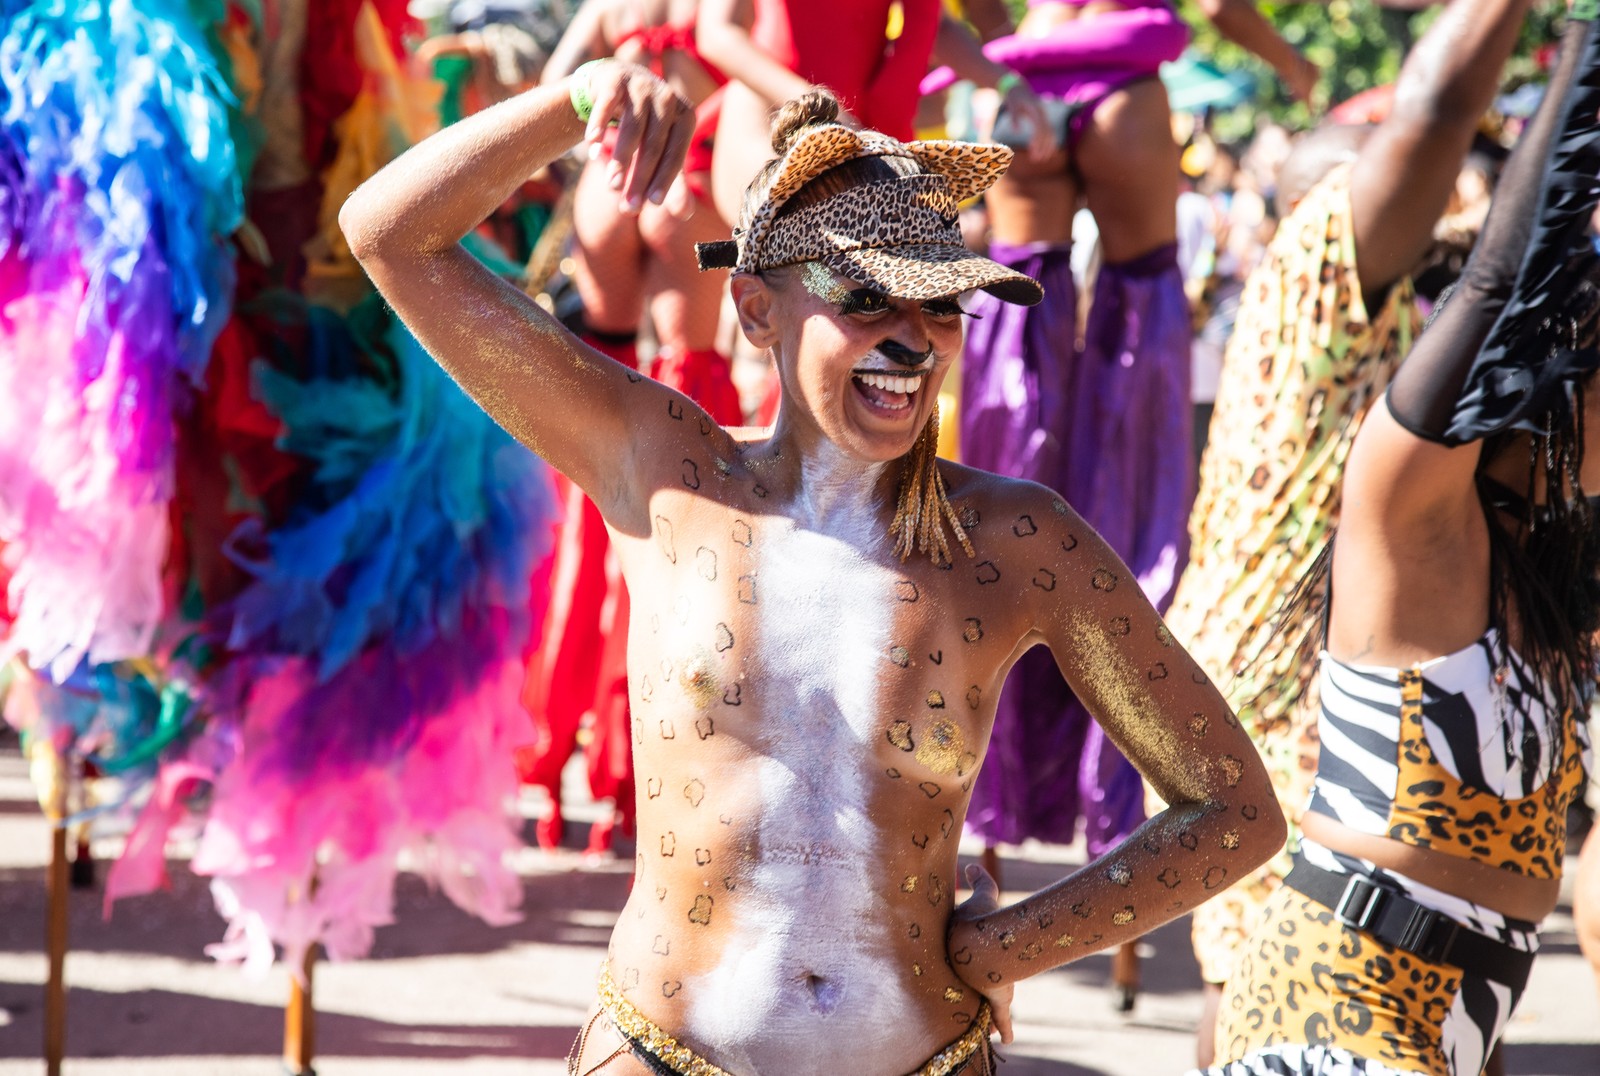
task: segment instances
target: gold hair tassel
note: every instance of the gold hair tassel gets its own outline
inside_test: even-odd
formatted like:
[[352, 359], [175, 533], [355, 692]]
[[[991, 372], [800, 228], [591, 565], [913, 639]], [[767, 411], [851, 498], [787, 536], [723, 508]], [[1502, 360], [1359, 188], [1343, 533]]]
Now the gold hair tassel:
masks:
[[939, 413], [937, 407], [908, 455], [901, 480], [897, 509], [890, 527], [890, 535], [895, 541], [897, 554], [903, 562], [915, 551], [929, 554], [935, 565], [943, 565], [951, 561], [949, 542], [944, 527], [947, 521], [968, 558], [975, 556], [974, 549], [948, 498], [944, 481], [938, 466]]

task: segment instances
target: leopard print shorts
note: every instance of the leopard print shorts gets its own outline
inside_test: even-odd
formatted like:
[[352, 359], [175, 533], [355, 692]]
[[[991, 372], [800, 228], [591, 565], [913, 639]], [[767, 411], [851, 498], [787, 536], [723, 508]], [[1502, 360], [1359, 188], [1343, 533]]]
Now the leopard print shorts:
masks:
[[1479, 1073], [1520, 997], [1511, 988], [1387, 945], [1337, 920], [1331, 909], [1288, 887], [1279, 888], [1270, 899], [1226, 986], [1218, 1017], [1215, 1076], [1334, 1076], [1338, 1074], [1456, 1076]]

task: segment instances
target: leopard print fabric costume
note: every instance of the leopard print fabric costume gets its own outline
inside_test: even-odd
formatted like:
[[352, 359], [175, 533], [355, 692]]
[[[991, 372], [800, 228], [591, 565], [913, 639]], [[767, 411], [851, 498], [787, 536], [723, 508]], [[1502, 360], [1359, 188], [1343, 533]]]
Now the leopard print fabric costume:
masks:
[[1403, 777], [1395, 793], [1388, 836], [1401, 842], [1494, 865], [1510, 872], [1545, 879], [1559, 877], [1566, 843], [1567, 809], [1584, 788], [1587, 724], [1567, 714], [1561, 723], [1563, 750], [1554, 773], [1538, 789], [1523, 797], [1509, 800], [1457, 777], [1442, 765], [1423, 726], [1425, 677], [1415, 668], [1401, 673], [1401, 730], [1399, 753]]
[[[1173, 632], [1224, 692], [1258, 747], [1291, 826], [1290, 850], [1296, 845], [1299, 813], [1308, 800], [1317, 762], [1317, 691], [1313, 666], [1296, 651], [1307, 624], [1277, 624], [1276, 615], [1283, 598], [1305, 573], [1337, 523], [1343, 465], [1368, 407], [1382, 392], [1421, 324], [1409, 279], [1390, 287], [1381, 304], [1366, 307], [1357, 271], [1350, 194], [1351, 166], [1341, 164], [1315, 185], [1280, 225], [1263, 260], [1248, 281], [1227, 353], [1190, 524], [1191, 554], [1166, 618]], [[1222, 983], [1263, 904], [1290, 868], [1287, 851], [1256, 870], [1222, 896], [1194, 910], [1194, 950], [1206, 982]]]
[[877, 131], [856, 131], [838, 124], [820, 124], [803, 130], [793, 141], [778, 168], [773, 171], [750, 219], [737, 232], [739, 255], [734, 271], [752, 273], [779, 263], [772, 258], [783, 253], [769, 248], [768, 235], [782, 206], [807, 183], [846, 161], [872, 156], [906, 156], [915, 158], [925, 172], [942, 177], [957, 205], [983, 193], [1007, 171], [1014, 154], [1007, 146], [949, 141], [903, 142]]
[[[1464, 1076], [1480, 1072], [1521, 995], [1511, 988], [1395, 948], [1338, 921], [1331, 909], [1284, 885], [1274, 892], [1239, 959], [1220, 1006], [1216, 1044], [1218, 1063], [1207, 1076], [1325, 1076], [1413, 1074]], [[1307, 860], [1338, 873], [1363, 873], [1447, 915], [1462, 926], [1529, 952], [1538, 949], [1537, 924], [1505, 918], [1491, 910], [1442, 893], [1358, 859], [1333, 852], [1308, 840], [1303, 843]]]
[[[1348, 664], [1323, 654], [1319, 675], [1321, 755], [1310, 810], [1331, 816], [1346, 826], [1531, 877], [1559, 877], [1567, 808], [1587, 780], [1588, 722], [1571, 710], [1553, 722], [1540, 684], [1492, 628], [1483, 638], [1449, 655], [1403, 669]], [[1480, 1072], [1519, 999], [1522, 989], [1397, 949], [1336, 918], [1331, 908], [1285, 885], [1273, 894], [1228, 983], [1219, 1013], [1217, 1048], [1224, 1076], [1401, 1072], [1451, 1076]], [[1538, 951], [1538, 924], [1520, 921], [1303, 839], [1301, 853], [1311, 865], [1336, 874], [1363, 874], [1456, 922], [1459, 926], [1528, 953]]]
[[[1043, 298], [1037, 281], [966, 249], [958, 225], [960, 204], [986, 191], [1005, 171], [1014, 155], [1008, 147], [950, 141], [902, 142], [876, 131], [855, 131], [837, 124], [819, 124], [800, 130], [770, 175], [754, 188], [753, 209], [734, 231], [734, 240], [697, 244], [696, 251], [701, 270], [722, 267], [746, 274], [815, 260], [846, 277], [900, 298], [924, 301], [982, 288], [1006, 302], [1034, 305]], [[791, 199], [810, 182], [846, 162], [871, 157], [896, 157], [915, 162], [914, 172], [894, 180], [860, 184], [791, 214], [782, 212]]]
[[1330, 817], [1353, 829], [1537, 879], [1559, 878], [1564, 850], [1567, 809], [1586, 783], [1590, 731], [1582, 709], [1554, 715], [1531, 673], [1492, 629], [1479, 640], [1449, 655], [1404, 669], [1349, 665], [1324, 654], [1319, 677], [1323, 749], [1309, 811]]

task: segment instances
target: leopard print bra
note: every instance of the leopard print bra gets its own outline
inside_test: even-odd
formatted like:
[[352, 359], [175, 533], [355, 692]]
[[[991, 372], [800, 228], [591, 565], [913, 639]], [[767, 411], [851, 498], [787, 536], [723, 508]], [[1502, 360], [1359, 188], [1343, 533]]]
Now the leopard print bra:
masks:
[[1476, 642], [1452, 654], [1403, 669], [1348, 664], [1321, 654], [1321, 755], [1309, 809], [1355, 829], [1539, 879], [1560, 877], [1568, 806], [1584, 787], [1590, 760], [1589, 728], [1583, 714], [1571, 710], [1552, 722], [1547, 695], [1493, 628]]

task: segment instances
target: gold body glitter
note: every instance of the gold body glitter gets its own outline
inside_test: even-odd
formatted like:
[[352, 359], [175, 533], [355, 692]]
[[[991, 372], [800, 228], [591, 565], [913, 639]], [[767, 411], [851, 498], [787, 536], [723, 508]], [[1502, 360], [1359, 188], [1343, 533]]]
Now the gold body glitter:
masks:
[[820, 300], [836, 306], [841, 305], [849, 298], [850, 292], [837, 281], [832, 271], [819, 262], [807, 261], [799, 266], [800, 281], [805, 290]]
[[1105, 707], [1110, 725], [1133, 746], [1130, 754], [1148, 759], [1153, 767], [1180, 779], [1185, 775], [1192, 777], [1187, 785], [1159, 791], [1169, 803], [1181, 799], [1197, 802], [1205, 799], [1205, 788], [1196, 780], [1188, 746], [1180, 748], [1167, 724], [1161, 718], [1162, 708], [1151, 693], [1150, 684], [1140, 667], [1107, 634], [1088, 610], [1072, 613], [1066, 626], [1069, 642], [1079, 656], [1079, 665], [1089, 687], [1089, 694]]
[[946, 774], [957, 772], [964, 749], [964, 741], [960, 728], [952, 721], [946, 719], [934, 722], [923, 735], [921, 744], [917, 746], [915, 753], [917, 760], [935, 773]]
[[679, 685], [696, 709], [705, 710], [717, 696], [717, 683], [709, 653], [702, 649], [685, 659], [678, 678]]

